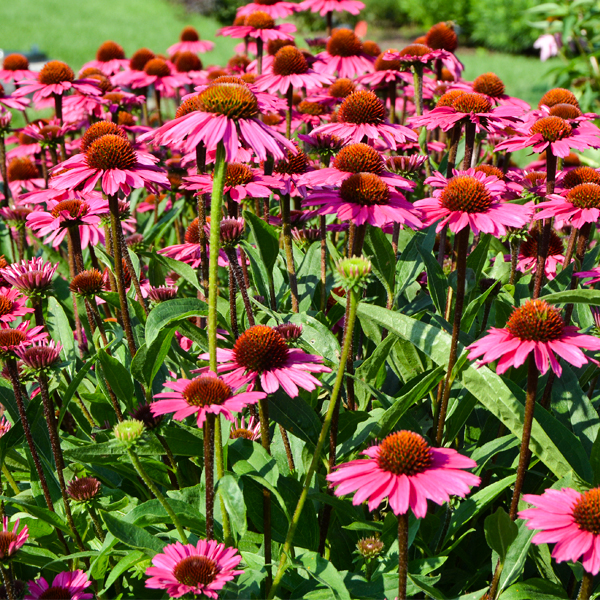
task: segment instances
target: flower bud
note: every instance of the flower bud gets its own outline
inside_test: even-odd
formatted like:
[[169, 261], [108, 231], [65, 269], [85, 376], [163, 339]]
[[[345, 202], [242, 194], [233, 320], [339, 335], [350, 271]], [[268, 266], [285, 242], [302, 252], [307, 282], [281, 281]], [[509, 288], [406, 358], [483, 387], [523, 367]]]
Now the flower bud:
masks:
[[117, 440], [127, 447], [131, 447], [137, 442], [144, 432], [144, 422], [134, 419], [131, 420], [120, 422], [113, 428], [113, 432]]
[[358, 291], [365, 285], [365, 281], [371, 273], [372, 265], [366, 258], [356, 256], [351, 258], [345, 258], [339, 261], [336, 266], [340, 282], [345, 289], [354, 291]]

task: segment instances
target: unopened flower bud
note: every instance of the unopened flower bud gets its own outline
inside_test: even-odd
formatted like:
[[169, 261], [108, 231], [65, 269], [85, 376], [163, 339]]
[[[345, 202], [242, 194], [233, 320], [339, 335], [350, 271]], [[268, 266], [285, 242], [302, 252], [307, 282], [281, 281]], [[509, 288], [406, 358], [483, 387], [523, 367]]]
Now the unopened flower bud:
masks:
[[243, 218], [234, 218], [228, 217], [221, 220], [220, 231], [221, 242], [224, 248], [233, 248], [238, 245], [243, 236], [245, 227], [245, 222]]
[[367, 538], [361, 538], [357, 543], [357, 549], [360, 554], [366, 559], [370, 559], [374, 558], [379, 555], [382, 551], [384, 546], [383, 542], [377, 537], [372, 536]]
[[68, 486], [67, 491], [70, 498], [76, 502], [84, 502], [92, 500], [99, 494], [101, 487], [100, 481], [93, 477], [87, 477], [79, 478], [75, 477]]
[[348, 290], [357, 291], [363, 287], [366, 279], [371, 272], [372, 267], [370, 261], [362, 257], [356, 257], [349, 258], [345, 258], [339, 261], [336, 266], [340, 281], [343, 287]]
[[142, 435], [144, 431], [144, 422], [134, 419], [123, 421], [119, 423], [112, 429], [116, 439], [120, 441], [124, 446], [131, 447], [136, 443]]

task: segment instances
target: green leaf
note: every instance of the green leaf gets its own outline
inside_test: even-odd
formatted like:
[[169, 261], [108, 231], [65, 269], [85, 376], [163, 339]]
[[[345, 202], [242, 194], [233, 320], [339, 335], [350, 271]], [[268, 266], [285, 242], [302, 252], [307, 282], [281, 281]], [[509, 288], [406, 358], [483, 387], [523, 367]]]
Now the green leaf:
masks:
[[[235, 469], [239, 462], [243, 461], [249, 464], [257, 474], [266, 479], [270, 485], [275, 486], [279, 477], [279, 472], [276, 462], [266, 451], [262, 446], [244, 438], [238, 438], [228, 446], [229, 458]], [[247, 473], [246, 469], [243, 474]]]
[[311, 406], [302, 399], [300, 394], [293, 398], [289, 396], [280, 389], [275, 394], [271, 394], [268, 399], [269, 411], [269, 417], [284, 428], [290, 433], [298, 437], [313, 447], [316, 446], [317, 441], [321, 428], [321, 421]]
[[147, 320], [145, 334], [146, 344], [149, 348], [158, 337], [162, 329], [172, 324], [183, 320], [193, 316], [206, 316], [208, 313], [208, 307], [206, 303], [196, 298], [176, 298], [159, 304], [150, 313]]
[[448, 283], [447, 279], [440, 265], [434, 257], [429, 252], [425, 252], [419, 249], [422, 259], [425, 264], [427, 275], [427, 286], [429, 290], [431, 298], [439, 315], [444, 315], [447, 297]]
[[[515, 436], [521, 437], [524, 414], [524, 391], [516, 386], [509, 386], [510, 382], [505, 380], [484, 366], [478, 368], [468, 363], [459, 376], [460, 381], [486, 409], [500, 419]], [[440, 366], [447, 366], [451, 336], [437, 328], [399, 313], [390, 311], [382, 307], [360, 303], [357, 313], [361, 319], [370, 319], [391, 332], [411, 342]], [[558, 478], [565, 476], [573, 469], [584, 479], [591, 478], [591, 469], [580, 453], [569, 452], [566, 456], [559, 449], [556, 444], [567, 445], [563, 442], [573, 435], [545, 410], [538, 406], [533, 424], [530, 448]], [[459, 342], [458, 349], [459, 358], [465, 349]], [[569, 448], [574, 444], [568, 442]]]
[[299, 313], [291, 316], [288, 322], [302, 324], [303, 330], [300, 342], [308, 352], [324, 357], [328, 361], [338, 364], [341, 352], [337, 338], [328, 327], [310, 315]]
[[201, 288], [198, 279], [197, 271], [187, 264], [178, 260], [176, 260], [162, 254], [154, 253], [153, 257], [155, 261], [165, 266], [170, 271], [174, 271], [186, 281], [192, 285], [195, 289], [200, 290]]
[[267, 272], [266, 267], [261, 258], [259, 251], [251, 245], [245, 240], [241, 240], [240, 244], [250, 262], [251, 272], [254, 284], [260, 295], [264, 296], [264, 301], [266, 305], [269, 305], [270, 293], [270, 285], [271, 275]]
[[377, 227], [368, 227], [367, 234], [364, 241], [363, 254], [371, 261], [374, 273], [385, 287], [389, 296], [393, 294], [395, 276], [396, 258], [391, 244], [383, 230]]
[[486, 518], [484, 522], [484, 529], [485, 537], [489, 547], [499, 555], [501, 563], [504, 563], [509, 547], [516, 538], [518, 534], [518, 528], [503, 508], [499, 507], [496, 512]]
[[113, 583], [115, 583], [120, 576], [132, 567], [145, 558], [145, 553], [138, 551], [130, 552], [120, 559], [118, 563], [113, 567], [105, 583], [104, 589], [99, 593], [105, 594]]
[[396, 295], [402, 294], [415, 280], [422, 271], [423, 261], [420, 250], [425, 254], [432, 252], [435, 241], [435, 224], [428, 229], [423, 231], [416, 232], [404, 249], [397, 262], [396, 271]]
[[329, 589], [329, 598], [337, 600], [351, 600], [351, 597], [345, 585], [344, 580], [333, 564], [323, 558], [317, 552], [303, 551], [299, 551], [296, 555], [295, 565], [300, 568], [306, 571], [307, 575], [315, 579], [322, 585]]
[[134, 385], [129, 370], [125, 368], [117, 358], [108, 354], [103, 348], [98, 351], [98, 357], [102, 367], [104, 375], [118, 399], [122, 401], [127, 406], [129, 406], [134, 395]]
[[515, 582], [520, 576], [523, 570], [535, 531], [528, 529], [524, 520], [519, 519], [517, 524], [518, 532], [517, 536], [511, 544], [506, 556], [500, 580], [499, 589], [501, 591]]
[[131, 373], [137, 380], [149, 387], [151, 387], [155, 377], [163, 364], [166, 357], [171, 347], [171, 343], [175, 333], [175, 328], [170, 328], [166, 327], [161, 329], [157, 337], [150, 346], [144, 344], [139, 348], [134, 357], [131, 364]]
[[17, 505], [25, 512], [46, 522], [59, 529], [65, 533], [70, 534], [70, 531], [65, 521], [56, 513], [36, 505], [28, 503], [18, 498], [13, 498], [4, 496], [0, 496], [0, 499], [8, 504]]
[[560, 599], [565, 600], [569, 598], [562, 586], [543, 579], [531, 579], [526, 581], [515, 584], [505, 591], [501, 596], [501, 600], [547, 600]]
[[488, 263], [488, 253], [492, 236], [489, 234], [482, 234], [475, 250], [467, 257], [467, 267], [473, 270], [475, 277], [475, 281], [478, 281], [481, 275], [483, 269]]
[[321, 262], [321, 248], [319, 243], [313, 243], [308, 249], [300, 266], [297, 273], [299, 308], [299, 312], [305, 312], [310, 309], [312, 303], [318, 289], [320, 294], [326, 293], [321, 288], [320, 274]]
[[579, 303], [596, 305], [600, 305], [600, 291], [591, 289], [578, 289], [574, 290], [568, 290], [545, 295], [543, 299], [549, 303], [554, 304], [562, 304]]
[[219, 479], [215, 488], [215, 493], [218, 493], [223, 501], [227, 513], [235, 530], [240, 538], [244, 536], [247, 530], [246, 513], [246, 507], [244, 501], [243, 493], [237, 477], [230, 473], [226, 473]]
[[251, 230], [262, 260], [269, 275], [272, 273], [279, 251], [279, 238], [275, 228], [250, 211], [244, 211], [243, 215]]
[[72, 362], [73, 365], [77, 358], [77, 353], [75, 347], [75, 343], [72, 329], [68, 319], [61, 305], [54, 296], [49, 296], [47, 300], [48, 304], [48, 310], [46, 318], [46, 323], [51, 339], [59, 340], [63, 346], [63, 351], [65, 359]]
[[106, 511], [101, 511], [101, 516], [108, 531], [116, 538], [128, 546], [145, 551], [152, 556], [157, 553], [161, 552], [165, 545], [165, 543], [142, 528], [127, 522], [123, 518], [119, 518]]
[[380, 426], [378, 436], [382, 439], [392, 431], [396, 424], [409, 408], [429, 393], [443, 378], [446, 371], [441, 366], [425, 374], [417, 376], [409, 385], [411, 389], [395, 401], [394, 405], [387, 409], [383, 415], [379, 420]]
[[149, 246], [156, 239], [161, 239], [169, 227], [185, 207], [185, 203], [176, 203], [171, 210], [165, 213], [159, 221], [155, 224], [152, 227], [149, 231], [144, 233], [144, 243]]
[[446, 537], [446, 542], [458, 532], [461, 527], [481, 512], [500, 494], [506, 489], [513, 484], [516, 478], [516, 473], [493, 483], [487, 486], [481, 490], [471, 495], [464, 501], [460, 505], [452, 514]]
[[62, 403], [63, 401], [58, 419], [58, 426], [60, 426], [67, 412], [70, 401], [91, 368], [98, 358], [97, 354], [88, 359], [84, 365], [78, 371], [76, 375], [70, 383], [66, 391], [62, 397]]

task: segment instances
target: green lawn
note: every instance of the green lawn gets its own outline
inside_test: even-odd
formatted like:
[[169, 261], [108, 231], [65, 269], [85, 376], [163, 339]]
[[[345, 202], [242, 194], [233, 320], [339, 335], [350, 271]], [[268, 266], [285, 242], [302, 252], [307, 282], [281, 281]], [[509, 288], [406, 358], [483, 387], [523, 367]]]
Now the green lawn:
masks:
[[28, 50], [34, 43], [51, 58], [67, 62], [75, 69], [94, 57], [98, 46], [105, 40], [112, 39], [123, 46], [128, 57], [139, 48], [145, 46], [158, 53], [165, 53], [167, 48], [178, 40], [181, 29], [187, 24], [197, 28], [202, 38], [215, 40], [217, 45], [214, 51], [205, 55], [206, 64], [217, 64], [225, 62], [230, 55], [232, 43], [229, 38], [215, 38], [214, 35], [219, 26], [215, 20], [195, 14], [186, 14], [182, 9], [166, 0], [7, 0], [0, 2], [0, 47], [6, 52]]

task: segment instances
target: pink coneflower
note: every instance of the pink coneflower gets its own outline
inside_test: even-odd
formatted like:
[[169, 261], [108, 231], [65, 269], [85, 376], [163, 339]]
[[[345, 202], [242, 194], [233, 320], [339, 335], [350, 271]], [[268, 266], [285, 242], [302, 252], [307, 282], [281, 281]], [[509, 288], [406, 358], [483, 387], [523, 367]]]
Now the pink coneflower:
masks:
[[459, 79], [461, 73], [464, 68], [460, 61], [455, 57], [453, 53], [442, 48], [434, 49], [425, 44], [413, 43], [400, 50], [391, 49], [386, 52], [383, 57], [386, 60], [398, 60], [408, 66], [416, 65], [429, 66], [435, 61], [439, 60], [449, 71], [454, 79]]
[[46, 63], [38, 74], [36, 80], [30, 79], [25, 79], [21, 81], [21, 86], [15, 91], [14, 96], [19, 97], [26, 96], [33, 93], [33, 99], [35, 103], [54, 96], [61, 96], [73, 89], [85, 94], [94, 95], [100, 95], [102, 90], [91, 80], [84, 79], [80, 80], [76, 80], [73, 70], [65, 63], [56, 60]]
[[231, 426], [229, 437], [232, 439], [242, 438], [254, 441], [260, 440], [261, 435], [259, 420], [252, 416], [249, 419], [247, 424], [243, 415], [239, 421], [236, 416]]
[[533, 123], [527, 132], [520, 135], [516, 135], [502, 142], [495, 147], [494, 151], [507, 150], [511, 152], [530, 147], [539, 154], [549, 148], [556, 157], [567, 157], [572, 149], [583, 151], [587, 149], [600, 147], [600, 129], [590, 123], [582, 123], [578, 127], [574, 127], [563, 118], [556, 116], [548, 116], [540, 119]]
[[29, 329], [30, 321], [24, 321], [14, 328], [4, 323], [0, 323], [0, 354], [8, 354], [13, 353], [18, 349], [27, 347], [36, 342], [45, 340], [49, 335], [43, 331], [44, 326], [36, 326]]
[[126, 69], [112, 76], [111, 78], [112, 84], [120, 86], [127, 87], [139, 77], [148, 62], [156, 57], [155, 53], [147, 48], [140, 48], [131, 57], [128, 65]]
[[561, 488], [560, 490], [548, 489], [541, 495], [525, 494], [523, 500], [535, 506], [518, 512], [518, 516], [526, 521], [527, 528], [539, 530], [531, 540], [536, 544], [556, 543], [551, 556], [558, 562], [569, 561], [576, 562], [581, 559], [585, 571], [596, 576], [600, 570], [600, 514], [598, 508], [600, 504], [600, 488], [594, 488], [583, 493], [570, 488]]
[[546, 373], [549, 365], [559, 378], [563, 371], [554, 353], [574, 366], [580, 367], [588, 362], [588, 358], [584, 355], [581, 349], [600, 350], [600, 340], [592, 336], [578, 333], [577, 327], [565, 325], [558, 310], [541, 299], [529, 300], [520, 307], [515, 308], [504, 329], [491, 328], [486, 336], [470, 345], [469, 360], [480, 358], [482, 363], [489, 363], [498, 360], [496, 371], [501, 375], [511, 366], [520, 367], [532, 351], [534, 353], [535, 363], [541, 374]]
[[243, 25], [234, 25], [221, 28], [216, 34], [236, 38], [244, 38], [249, 37], [262, 40], [264, 42], [277, 39], [284, 39], [289, 40], [293, 39], [292, 33], [296, 32], [296, 28], [293, 24], [287, 23], [276, 25], [274, 19], [265, 11], [260, 10], [251, 13], [246, 17]]
[[7, 165], [7, 177], [10, 189], [13, 197], [17, 197], [24, 191], [31, 191], [45, 187], [45, 182], [35, 162], [28, 157], [13, 158]]
[[545, 200], [536, 206], [542, 209], [534, 216], [536, 220], [555, 217], [555, 227], [560, 228], [565, 224], [569, 224], [578, 229], [587, 223], [596, 223], [600, 215], [600, 184], [590, 183], [583, 183], [565, 191], [565, 195], [551, 194], [546, 196]]
[[0, 322], [4, 323], [8, 323], [13, 321], [19, 317], [29, 313], [34, 312], [32, 308], [27, 308], [25, 304], [29, 298], [22, 296], [20, 292], [16, 289], [0, 287]]
[[40, 600], [48, 598], [62, 598], [72, 600], [89, 600], [93, 598], [93, 594], [84, 592], [85, 588], [90, 586], [91, 582], [85, 572], [81, 570], [67, 571], [59, 573], [53, 580], [51, 585], [42, 577], [28, 583], [29, 591], [24, 600]]
[[113, 41], [106, 41], [101, 44], [96, 53], [96, 59], [88, 62], [83, 65], [82, 70], [93, 68], [97, 69], [108, 76], [113, 75], [122, 69], [128, 66], [129, 60], [125, 58], [125, 54], [122, 46]]
[[[255, 325], [244, 332], [237, 340], [233, 349], [217, 349], [218, 373], [225, 373], [224, 380], [236, 389], [248, 383], [248, 389], [253, 389], [259, 379], [262, 390], [269, 394], [273, 393], [281, 386], [290, 397], [298, 396], [298, 387], [311, 391], [322, 384], [310, 373], [330, 372], [330, 369], [322, 364], [323, 358], [308, 354], [299, 349], [289, 348], [283, 336], [274, 329], [265, 325]], [[208, 360], [208, 353], [198, 356], [202, 360]], [[206, 371], [205, 367], [199, 371]]]
[[37, 296], [47, 293], [52, 287], [52, 281], [59, 263], [54, 264], [47, 262], [41, 257], [37, 257], [27, 261], [23, 261], [19, 263], [14, 263], [0, 268], [0, 277], [7, 283], [28, 296]]
[[429, 225], [439, 220], [436, 230], [440, 231], [447, 223], [452, 232], [456, 233], [468, 226], [474, 233], [483, 232], [498, 236], [506, 235], [506, 227], [521, 228], [530, 220], [530, 211], [528, 207], [515, 204], [502, 203], [500, 199], [506, 188], [505, 183], [496, 177], [474, 169], [463, 171], [453, 170], [454, 176], [448, 180], [439, 172], [426, 180], [426, 184], [434, 188], [433, 196], [415, 202], [415, 206], [421, 210], [425, 224]]
[[8, 530], [8, 517], [4, 516], [2, 522], [2, 529], [0, 532], [0, 560], [3, 560], [15, 554], [26, 542], [29, 536], [27, 524], [18, 533], [19, 519], [16, 520], [12, 530]]
[[[538, 257], [538, 248], [539, 230], [535, 228], [530, 231], [525, 239], [520, 243], [518, 256], [517, 271], [525, 272], [531, 269], [536, 269]], [[563, 242], [555, 232], [551, 230], [544, 271], [545, 275], [549, 280], [555, 278], [558, 264], [564, 267], [565, 258]]]
[[318, 72], [328, 75], [336, 75], [343, 78], [353, 78], [357, 76], [373, 70], [373, 58], [365, 53], [364, 54], [362, 42], [351, 29], [335, 29], [327, 42], [326, 50], [318, 54], [313, 68]]
[[318, 88], [331, 82], [331, 77], [318, 73], [310, 68], [303, 53], [294, 46], [285, 46], [276, 53], [268, 71], [256, 79], [255, 84], [256, 88], [262, 91], [267, 90], [272, 93], [278, 92], [284, 95], [288, 92], [289, 88], [300, 89], [304, 87], [309, 89]]
[[82, 248], [86, 248], [90, 244], [95, 245], [105, 237], [100, 229], [102, 217], [108, 211], [108, 204], [105, 200], [89, 197], [85, 194], [71, 194], [78, 197], [65, 199], [60, 201], [48, 200], [46, 204], [47, 210], [35, 210], [27, 216], [27, 225], [40, 236], [48, 236], [44, 243], [52, 243], [52, 247], [58, 247], [66, 235], [68, 227], [79, 227]]
[[[443, 95], [435, 108], [424, 115], [409, 118], [409, 122], [417, 127], [427, 126], [428, 131], [440, 127], [443, 131], [448, 131], [458, 123], [464, 123], [469, 122], [474, 124], [480, 129], [488, 131], [495, 126], [496, 128], [509, 126], [521, 121], [518, 115], [522, 114], [522, 110], [512, 105], [493, 107], [492, 103], [486, 96], [474, 92], [470, 93], [464, 92], [456, 94], [452, 91]], [[446, 103], [451, 100], [451, 104]]]
[[318, 210], [318, 214], [336, 214], [339, 219], [361, 225], [368, 223], [374, 226], [381, 227], [388, 223], [399, 223], [417, 229], [422, 227], [419, 211], [398, 192], [391, 189], [389, 185], [377, 175], [372, 173], [357, 173], [351, 175], [341, 183], [339, 190], [331, 190], [315, 191], [302, 203], [307, 206], [323, 206]]
[[273, 0], [260, 0], [257, 2], [251, 2], [238, 8], [236, 15], [239, 17], [246, 17], [257, 11], [262, 11], [266, 13], [274, 19], [280, 18], [284, 18], [302, 9], [301, 9], [299, 4], [292, 2]]
[[152, 85], [163, 96], [171, 97], [175, 95], [176, 89], [180, 87], [186, 82], [186, 78], [180, 74], [174, 73], [169, 63], [161, 58], [156, 57], [148, 61], [144, 66], [143, 70], [135, 72], [135, 76], [129, 81], [129, 86], [134, 89], [146, 88]]
[[391, 83], [395, 83], [404, 81], [401, 71], [403, 65], [398, 59], [390, 60], [383, 59], [385, 53], [380, 53], [374, 64], [374, 72], [365, 74], [357, 78], [357, 82], [368, 87]]
[[0, 86], [0, 106], [1, 106], [7, 109], [13, 109], [22, 111], [26, 109], [30, 102], [29, 98], [21, 98], [16, 96], [6, 95], [4, 88], [1, 84]]
[[371, 91], [362, 90], [353, 93], [344, 100], [339, 109], [336, 122], [322, 125], [313, 130], [312, 134], [327, 134], [334, 135], [348, 143], [355, 143], [362, 142], [365, 138], [373, 143], [380, 142], [383, 147], [395, 150], [398, 145], [407, 141], [417, 141], [419, 135], [415, 131], [401, 125], [393, 125], [385, 120], [385, 107], [379, 98]]
[[37, 73], [29, 69], [29, 60], [23, 54], [13, 53], [5, 56], [2, 63], [2, 67], [0, 70], [0, 81], [11, 82], [18, 82], [24, 79], [36, 78]]
[[191, 415], [196, 414], [198, 427], [202, 427], [207, 414], [223, 415], [226, 419], [233, 421], [234, 417], [233, 412], [240, 412], [248, 405], [253, 404], [266, 397], [266, 393], [249, 391], [235, 394], [232, 388], [220, 377], [211, 372], [207, 372], [191, 380], [181, 378], [174, 382], [169, 382], [164, 385], [174, 391], [156, 394], [154, 398], [160, 400], [153, 402], [150, 406], [154, 416], [174, 413], [173, 418], [181, 421]]
[[362, 173], [372, 173], [377, 175], [392, 188], [404, 189], [410, 191], [414, 189], [415, 184], [394, 173], [387, 170], [388, 165], [383, 156], [374, 147], [361, 143], [347, 145], [339, 150], [332, 163], [332, 166], [319, 169], [304, 174], [299, 182], [308, 186], [333, 186], [338, 187], [349, 177], [353, 174]]
[[479, 485], [481, 478], [462, 470], [476, 467], [476, 462], [449, 448], [432, 448], [419, 434], [409, 431], [399, 431], [389, 435], [378, 445], [372, 446], [361, 453], [369, 458], [354, 460], [340, 465], [326, 477], [335, 488], [335, 494], [339, 496], [354, 492], [353, 505], [358, 505], [368, 500], [368, 507], [372, 512], [386, 497], [395, 515], [406, 514], [410, 508], [417, 518], [424, 518], [427, 513], [427, 501], [431, 500], [439, 505], [449, 501], [451, 495], [465, 497], [469, 492], [471, 487]]
[[357, 15], [364, 9], [365, 5], [364, 3], [358, 0], [305, 0], [299, 4], [299, 10], [303, 11], [307, 10], [316, 13], [318, 12], [321, 16], [325, 16], [329, 13], [334, 12], [348, 12], [353, 15]]
[[1, 416], [3, 417], [0, 420], [0, 438], [4, 436], [12, 428], [12, 424], [7, 420], [5, 416]]
[[140, 141], [152, 140], [155, 144], [179, 147], [185, 140], [185, 152], [193, 151], [200, 142], [204, 143], [208, 151], [215, 151], [220, 142], [224, 143], [227, 163], [234, 161], [241, 141], [254, 150], [260, 160], [264, 160], [271, 154], [276, 160], [284, 157], [284, 148], [295, 152], [295, 146], [282, 135], [272, 130], [259, 119], [259, 103], [255, 94], [240, 79], [240, 83], [219, 83], [208, 86], [198, 94], [188, 97], [178, 109], [175, 119], [167, 123], [155, 131], [140, 137]]
[[[232, 162], [227, 164], [225, 177], [224, 192], [228, 194], [231, 199], [239, 202], [247, 198], [265, 198], [270, 196], [272, 190], [283, 189], [284, 183], [275, 177], [264, 175], [260, 169], [255, 169], [241, 163]], [[211, 193], [213, 185], [213, 175], [204, 174], [184, 177], [182, 188], [186, 190], [200, 191], [202, 193]]]
[[205, 41], [201, 40], [197, 30], [194, 27], [188, 26], [181, 31], [179, 42], [169, 47], [167, 51], [170, 57], [178, 53], [183, 52], [204, 53], [213, 50], [215, 44], [210, 41]]
[[[184, 243], [166, 247], [159, 250], [159, 253], [169, 257], [186, 263], [194, 268], [198, 268], [201, 263], [202, 255], [199, 234], [199, 219], [195, 218], [190, 224], [187, 229], [184, 236]], [[227, 266], [228, 264], [225, 253], [221, 249], [218, 262], [219, 266]]]
[[53, 340], [49, 341], [45, 340], [33, 344], [27, 347], [18, 348], [15, 353], [22, 362], [25, 370], [29, 369], [37, 373], [41, 371], [45, 371], [56, 365], [60, 360], [60, 356], [63, 346]]
[[43, 121], [33, 122], [22, 129], [21, 134], [26, 136], [34, 140], [38, 140], [42, 146], [56, 146], [65, 135], [76, 128], [71, 124], [61, 124], [58, 119], [53, 118], [47, 122]]
[[155, 192], [157, 187], [169, 188], [170, 184], [163, 169], [155, 165], [159, 159], [147, 153], [136, 151], [126, 137], [116, 134], [106, 134], [94, 140], [83, 153], [74, 156], [54, 167], [51, 187], [58, 189], [73, 189], [80, 188], [85, 193], [93, 190], [99, 180], [103, 191], [110, 196], [122, 191], [126, 196], [134, 189], [145, 187]]
[[151, 576], [146, 582], [146, 587], [153, 589], [165, 589], [171, 598], [178, 598], [188, 593], [205, 596], [212, 599], [217, 599], [219, 590], [244, 571], [234, 569], [238, 566], [242, 558], [235, 548], [228, 548], [214, 540], [199, 540], [195, 546], [191, 544], [183, 545], [179, 542], [165, 546], [162, 553], [155, 555], [152, 559], [153, 567], [146, 569], [146, 575]]
[[505, 94], [505, 86], [502, 80], [493, 72], [488, 72], [479, 76], [472, 82], [468, 83], [458, 82], [452, 84], [451, 90], [458, 90], [462, 89], [468, 92], [472, 91], [487, 97], [495, 104], [511, 104], [520, 108], [523, 113], [531, 109], [529, 104], [521, 99], [509, 96]]

